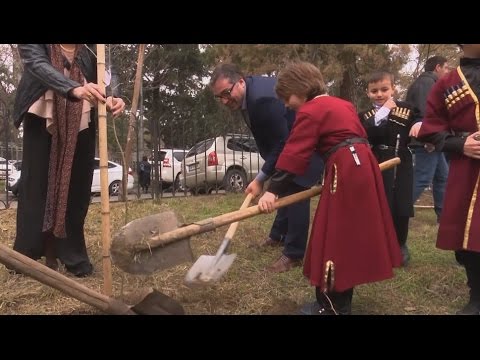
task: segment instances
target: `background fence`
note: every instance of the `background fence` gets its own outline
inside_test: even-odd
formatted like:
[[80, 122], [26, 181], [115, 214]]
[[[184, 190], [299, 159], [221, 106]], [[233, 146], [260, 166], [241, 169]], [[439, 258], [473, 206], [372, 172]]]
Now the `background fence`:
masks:
[[[191, 121], [188, 131], [190, 135], [186, 136], [185, 126], [180, 127], [171, 125], [168, 121], [146, 136], [147, 140], [137, 138], [132, 157], [128, 163], [135, 180], [133, 189], [129, 189], [128, 193], [139, 198], [149, 197], [154, 198], [230, 192], [241, 192], [258, 173], [264, 162], [259, 153], [258, 148], [249, 130], [245, 125], [241, 117], [233, 116], [226, 116], [224, 124], [213, 128], [205, 126], [199, 121]], [[0, 139], [0, 175], [0, 200], [7, 203], [3, 208], [7, 208], [10, 201], [16, 201], [16, 197], [11, 192], [7, 192], [7, 182], [6, 173], [2, 176], [2, 161], [7, 163], [7, 157], [11, 163], [22, 160], [22, 147], [13, 142]], [[151, 182], [147, 194], [142, 194], [138, 181], [139, 164], [143, 156], [147, 156], [151, 166]], [[124, 165], [123, 151], [109, 150], [109, 160]], [[8, 170], [10, 175], [17, 170], [11, 165]], [[115, 141], [109, 138], [110, 149]]]

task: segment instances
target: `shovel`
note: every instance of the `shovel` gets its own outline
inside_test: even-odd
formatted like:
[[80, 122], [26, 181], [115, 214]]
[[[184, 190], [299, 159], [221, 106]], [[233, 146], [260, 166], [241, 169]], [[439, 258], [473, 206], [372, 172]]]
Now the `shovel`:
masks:
[[[173, 211], [169, 211], [134, 220], [126, 225], [113, 237], [111, 250], [112, 260], [117, 266], [126, 272], [136, 274], [148, 274], [174, 266], [193, 259], [189, 238], [191, 236], [211, 231], [219, 227], [237, 222], [258, 215], [262, 213], [257, 205], [186, 225], [182, 226], [182, 221]], [[315, 186], [310, 189], [278, 199], [274, 205], [274, 209], [278, 209], [320, 194], [322, 190], [322, 186]], [[400, 163], [400, 158], [396, 157], [379, 164], [381, 171], [391, 168]]]
[[164, 294], [152, 289], [143, 289], [132, 298], [131, 305], [97, 292], [79, 283], [20, 253], [15, 251], [4, 245], [0, 244], [0, 262], [9, 268], [28, 276], [44, 284], [52, 287], [82, 302], [92, 306], [108, 314], [117, 315], [168, 315], [172, 314], [179, 315], [184, 315], [184, 310], [180, 303]]
[[[238, 222], [234, 222], [230, 226], [215, 256], [201, 255], [188, 272], [185, 278], [185, 282], [187, 286], [201, 285], [205, 285], [219, 280], [223, 274], [227, 272], [236, 257], [236, 254], [231, 254], [229, 255], [225, 254], [235, 233], [238, 226]], [[249, 192], [240, 208], [242, 210], [248, 207], [253, 198], [253, 194]]]

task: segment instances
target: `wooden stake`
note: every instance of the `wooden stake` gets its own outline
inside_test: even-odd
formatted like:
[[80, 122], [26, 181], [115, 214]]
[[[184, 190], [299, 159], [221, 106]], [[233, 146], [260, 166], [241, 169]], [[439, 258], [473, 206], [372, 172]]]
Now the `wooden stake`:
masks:
[[[109, 202], [108, 179], [108, 160], [107, 137], [107, 118], [106, 105], [98, 101], [98, 118], [99, 140], [100, 174], [101, 196], [102, 230], [102, 258], [103, 266], [104, 288], [104, 294], [110, 297], [112, 294], [112, 274], [110, 252], [111, 235], [110, 232], [110, 213]], [[105, 44], [97, 44], [97, 79], [101, 90], [105, 95]]]

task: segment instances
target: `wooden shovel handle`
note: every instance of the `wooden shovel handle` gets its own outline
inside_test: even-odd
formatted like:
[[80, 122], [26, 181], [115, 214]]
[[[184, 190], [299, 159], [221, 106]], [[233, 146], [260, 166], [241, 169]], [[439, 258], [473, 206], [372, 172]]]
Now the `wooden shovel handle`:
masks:
[[394, 157], [394, 158], [387, 160], [379, 164], [380, 171], [383, 171], [391, 168], [401, 163], [401, 161], [399, 157]]
[[120, 315], [135, 314], [127, 305], [117, 300], [97, 292], [75, 281], [20, 253], [15, 251], [4, 245], [0, 244], [0, 262], [10, 268], [20, 272], [42, 283], [52, 287], [74, 298], [99, 309], [109, 314]]
[[[229, 226], [229, 227], [227, 232], [225, 236], [226, 239], [232, 239], [235, 233], [239, 223], [238, 221], [233, 223]], [[248, 207], [253, 199], [253, 197], [252, 193], [249, 193], [246, 197], [239, 210], [242, 210]]]
[[[148, 241], [144, 241], [133, 245], [133, 251], [140, 251], [166, 245], [189, 237], [193, 235], [204, 233], [225, 225], [231, 224], [238, 221], [255, 216], [262, 213], [257, 205], [221, 215], [211, 218], [183, 227], [176, 229], [172, 231], [151, 237]], [[322, 190], [322, 186], [315, 186], [310, 189], [278, 199], [274, 204], [274, 209], [278, 209], [315, 196], [320, 194]], [[381, 171], [391, 168], [400, 163], [400, 158], [396, 157], [381, 163], [379, 166]]]

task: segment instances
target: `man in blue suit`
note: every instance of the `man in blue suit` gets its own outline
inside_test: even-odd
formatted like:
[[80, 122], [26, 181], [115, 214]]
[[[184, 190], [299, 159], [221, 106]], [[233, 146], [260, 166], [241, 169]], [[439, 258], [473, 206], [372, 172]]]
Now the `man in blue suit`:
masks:
[[[236, 65], [227, 63], [218, 65], [211, 76], [210, 87], [215, 97], [232, 111], [241, 111], [244, 119], [255, 139], [261, 155], [265, 162], [256, 178], [248, 185], [246, 192], [257, 196], [262, 192], [264, 182], [274, 173], [276, 162], [284, 146], [295, 119], [295, 112], [285, 107], [282, 101], [277, 98], [274, 89], [277, 79], [272, 77], [252, 76], [245, 77]], [[278, 210], [268, 238], [263, 242], [261, 246], [284, 246], [282, 254], [267, 270], [274, 272], [283, 272], [301, 264], [307, 243], [310, 217], [310, 200], [308, 199]], [[323, 162], [319, 156], [315, 156], [312, 160], [307, 173], [301, 176], [297, 176], [288, 191], [280, 196], [285, 196], [308, 189], [320, 180], [323, 172]]]

